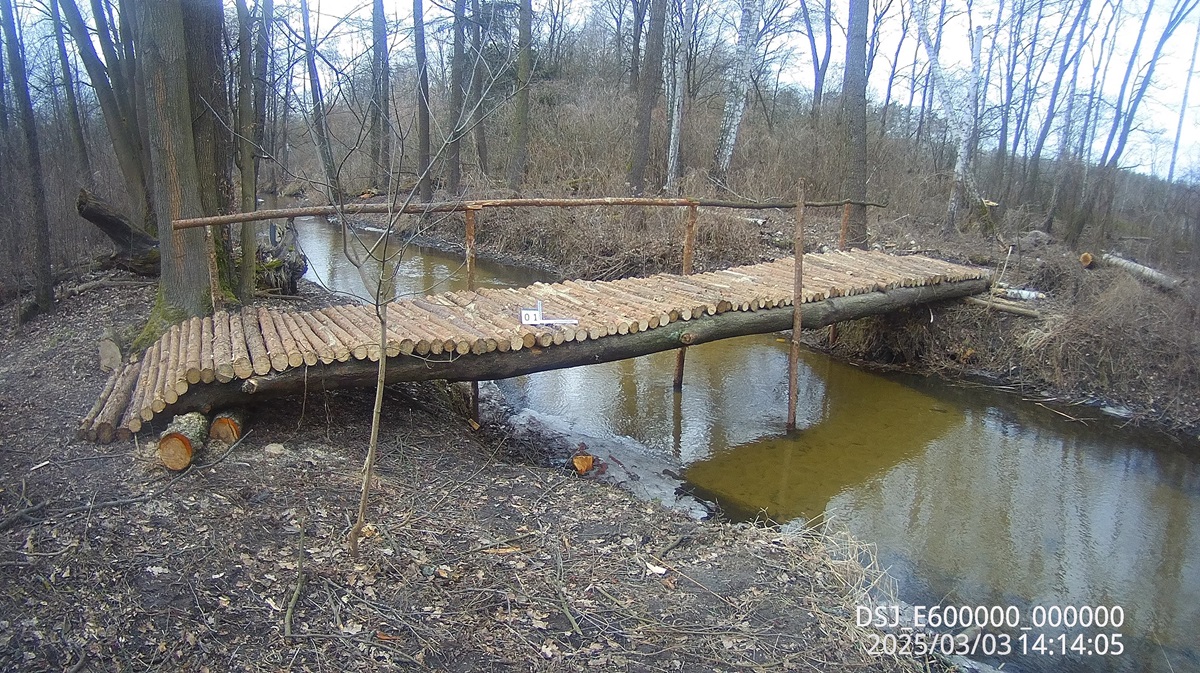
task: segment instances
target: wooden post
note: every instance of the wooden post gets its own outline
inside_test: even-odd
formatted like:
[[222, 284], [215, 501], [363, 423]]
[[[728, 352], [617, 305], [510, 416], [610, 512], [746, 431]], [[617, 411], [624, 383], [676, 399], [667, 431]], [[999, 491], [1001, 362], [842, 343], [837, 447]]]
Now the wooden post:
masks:
[[803, 256], [804, 252], [803, 233], [805, 202], [805, 190], [802, 184], [795, 210], [794, 265], [793, 327], [788, 362], [788, 404], [786, 429], [790, 431], [796, 428], [798, 372], [798, 363], [802, 325], [801, 316], [801, 306], [803, 299]]
[[[465, 223], [465, 245], [467, 290], [474, 290], [475, 261], [476, 211], [482, 208], [474, 207], [466, 210], [464, 215]], [[480, 423], [479, 402], [479, 383], [476, 379], [471, 384], [471, 394], [470, 398], [471, 408], [471, 418], [474, 423], [474, 427], [478, 428]]]
[[851, 204], [845, 203], [843, 206], [843, 210], [841, 222], [839, 242], [839, 250], [846, 250], [847, 248], [848, 229], [851, 210]]
[[[693, 202], [688, 207], [687, 217], [685, 223], [685, 233], [682, 266], [682, 275], [688, 275], [692, 274], [695, 242], [695, 234], [698, 212], [697, 204]], [[686, 354], [686, 345], [678, 349], [673, 385], [674, 390], [678, 392], [682, 390], [684, 369]]]

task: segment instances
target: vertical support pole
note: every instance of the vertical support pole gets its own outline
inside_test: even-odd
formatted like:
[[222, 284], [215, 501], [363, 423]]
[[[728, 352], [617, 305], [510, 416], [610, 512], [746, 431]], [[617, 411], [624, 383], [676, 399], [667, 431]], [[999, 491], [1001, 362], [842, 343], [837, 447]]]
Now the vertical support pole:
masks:
[[841, 222], [839, 241], [839, 250], [845, 251], [847, 248], [847, 243], [849, 223], [851, 208], [851, 204], [847, 203], [843, 205], [843, 210]]
[[[475, 277], [475, 259], [476, 211], [480, 207], [472, 205], [464, 212], [465, 226], [465, 257], [467, 290], [473, 290]], [[478, 429], [480, 425], [479, 398], [479, 383], [476, 379], [471, 384], [471, 393], [470, 397], [471, 409], [471, 418], [474, 428]]]
[[787, 430], [792, 432], [796, 427], [798, 373], [798, 363], [802, 325], [801, 306], [803, 299], [803, 260], [804, 248], [803, 235], [805, 204], [805, 190], [802, 183], [799, 190], [799, 196], [796, 207], [795, 218], [794, 251], [794, 289], [793, 306], [794, 310], [792, 335], [788, 360], [788, 389]]
[[[685, 224], [685, 235], [683, 251], [682, 270], [682, 275], [690, 275], [693, 270], [693, 263], [696, 227], [698, 214], [698, 207], [696, 203], [691, 203], [688, 207], [688, 211]], [[686, 356], [686, 346], [677, 349], [676, 367], [673, 384], [673, 389], [677, 392], [682, 391], [684, 369]]]
[[465, 258], [467, 282], [467, 290], [473, 289], [476, 257], [475, 247], [476, 229], [476, 211], [480, 207], [472, 205], [464, 212], [465, 224]]

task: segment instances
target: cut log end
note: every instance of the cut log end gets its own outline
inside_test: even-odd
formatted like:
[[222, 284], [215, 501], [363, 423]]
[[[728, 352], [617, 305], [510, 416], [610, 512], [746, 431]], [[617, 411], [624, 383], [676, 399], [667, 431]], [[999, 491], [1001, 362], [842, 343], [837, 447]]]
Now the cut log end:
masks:
[[224, 411], [215, 417], [209, 430], [210, 439], [220, 441], [228, 445], [232, 445], [243, 435], [246, 413], [240, 409]]
[[208, 435], [208, 420], [198, 411], [175, 417], [159, 438], [158, 452], [161, 462], [170, 470], [179, 471], [188, 467], [197, 453], [201, 450]]

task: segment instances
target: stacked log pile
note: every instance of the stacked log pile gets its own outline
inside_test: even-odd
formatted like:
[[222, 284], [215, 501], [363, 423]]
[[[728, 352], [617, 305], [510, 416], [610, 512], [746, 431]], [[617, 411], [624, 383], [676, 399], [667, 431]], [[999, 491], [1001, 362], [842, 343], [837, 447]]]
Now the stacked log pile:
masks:
[[[173, 326], [135, 362], [114, 372], [96, 404], [80, 426], [80, 435], [103, 443], [138, 432], [146, 422], [175, 405], [194, 388], [244, 382], [242, 388], [304, 366], [412, 355], [448, 359], [544, 348], [654, 330], [679, 321], [691, 321], [732, 311], [749, 312], [790, 307], [794, 301], [793, 259], [788, 259], [687, 276], [666, 274], [606, 282], [574, 281], [525, 287], [453, 292], [387, 304], [387, 331], [382, 343], [376, 308], [347, 305], [306, 312], [284, 312], [257, 306], [188, 320]], [[876, 252], [855, 251], [805, 255], [803, 303], [884, 291], [985, 279], [987, 271], [916, 256], [902, 257]], [[547, 318], [575, 319], [578, 323], [525, 325], [519, 322], [520, 311], [541, 301]]]

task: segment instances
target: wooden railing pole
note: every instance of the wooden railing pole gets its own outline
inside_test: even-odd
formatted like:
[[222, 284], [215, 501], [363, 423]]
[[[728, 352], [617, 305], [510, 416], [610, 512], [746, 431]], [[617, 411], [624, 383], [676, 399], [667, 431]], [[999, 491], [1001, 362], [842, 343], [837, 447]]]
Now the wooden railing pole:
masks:
[[474, 278], [476, 262], [476, 212], [477, 208], [470, 208], [465, 211], [464, 217], [465, 219], [465, 258], [467, 281], [467, 289], [472, 291], [474, 283]]
[[[465, 229], [465, 257], [467, 290], [474, 290], [476, 254], [475, 250], [476, 236], [476, 211], [479, 207], [469, 207], [464, 211]], [[479, 402], [479, 384], [478, 380], [472, 380], [470, 397], [471, 413], [471, 418], [474, 423], [474, 427], [478, 429], [480, 423]]]
[[[696, 227], [698, 214], [698, 208], [696, 202], [688, 205], [688, 211], [685, 224], [685, 233], [682, 264], [682, 275], [690, 275], [693, 271], [693, 263]], [[684, 369], [686, 356], [686, 345], [678, 349], [673, 384], [674, 391], [682, 391]]]
[[796, 423], [798, 384], [798, 363], [802, 330], [801, 307], [803, 300], [803, 261], [804, 247], [803, 236], [805, 201], [805, 190], [802, 184], [795, 211], [794, 260], [793, 320], [791, 341], [788, 362], [788, 404], [786, 429], [790, 431], [796, 429]]

